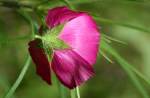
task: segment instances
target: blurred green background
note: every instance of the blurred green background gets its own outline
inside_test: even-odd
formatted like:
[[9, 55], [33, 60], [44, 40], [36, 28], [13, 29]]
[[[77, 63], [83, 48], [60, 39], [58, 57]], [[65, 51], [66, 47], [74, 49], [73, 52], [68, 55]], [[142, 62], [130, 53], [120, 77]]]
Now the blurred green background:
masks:
[[[91, 14], [95, 14], [103, 18], [108, 19], [113, 21], [115, 23], [109, 23], [97, 21], [97, 23], [101, 29], [101, 33], [103, 33], [116, 39], [121, 40], [127, 44], [121, 44], [115, 42], [111, 43], [113, 47], [117, 49], [117, 50], [121, 55], [123, 57], [148, 78], [150, 78], [150, 32], [146, 32], [123, 26], [116, 25], [115, 21], [116, 22], [128, 24], [137, 26], [146, 29], [150, 31], [150, 0], [70, 0], [70, 2], [77, 10], [81, 11], [85, 11]], [[27, 57], [28, 51], [28, 41], [31, 39], [27, 36], [31, 35], [30, 25], [24, 20], [24, 18], [15, 11], [14, 8], [9, 8], [0, 6], [0, 97], [4, 96], [4, 95], [10, 88], [17, 78], [24, 64]], [[96, 75], [91, 79], [81, 86], [80, 85], [80, 90], [81, 98], [143, 98], [126, 74], [122, 69], [118, 63], [110, 56], [114, 63], [109, 62], [101, 55], [98, 56], [97, 63], [94, 67], [95, 67]], [[13, 98], [58, 98], [58, 90], [55, 82], [52, 86], [48, 85], [37, 76], [35, 71], [35, 67], [33, 63], [29, 67], [29, 68], [23, 80], [18, 88], [14, 94]], [[39, 8], [53, 8], [53, 7], [65, 5], [61, 0], [46, 0], [49, 2], [41, 4]], [[45, 0], [17, 0], [24, 4], [31, 4], [36, 6], [42, 1], [47, 1]], [[41, 25], [40, 21], [34, 12], [29, 10], [29, 14], [33, 17], [31, 18], [38, 23], [38, 28], [40, 24]], [[145, 82], [141, 80], [141, 84], [142, 82], [150, 94], [150, 87]], [[17, 40], [15, 38], [21, 38]], [[14, 1], [10, 0], [8, 1]]]

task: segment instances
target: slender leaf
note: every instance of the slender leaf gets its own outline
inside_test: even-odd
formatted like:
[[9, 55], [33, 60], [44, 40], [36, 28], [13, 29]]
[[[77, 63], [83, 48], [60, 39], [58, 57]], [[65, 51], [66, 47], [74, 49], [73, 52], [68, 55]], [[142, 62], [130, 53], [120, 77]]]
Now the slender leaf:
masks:
[[125, 27], [137, 30], [148, 33], [150, 33], [150, 30], [149, 30], [145, 28], [139, 27], [134, 25], [128, 24], [121, 22], [114, 21], [109, 19], [102, 18], [95, 15], [93, 15], [93, 17], [96, 21], [108, 24], [112, 25], [116, 25]]
[[121, 66], [130, 78], [136, 87], [143, 97], [144, 98], [150, 98], [146, 90], [142, 84], [140, 82], [136, 75], [131, 69], [129, 66], [133, 66], [131, 65], [118, 54], [113, 48], [104, 41], [101, 41], [101, 49], [104, 50], [113, 56], [116, 60]]
[[29, 66], [31, 62], [31, 59], [29, 55], [27, 59], [25, 62], [23, 69], [22, 69], [20, 74], [19, 75], [17, 79], [13, 85], [8, 91], [3, 98], [10, 98], [13, 94], [20, 84], [23, 78], [26, 73]]

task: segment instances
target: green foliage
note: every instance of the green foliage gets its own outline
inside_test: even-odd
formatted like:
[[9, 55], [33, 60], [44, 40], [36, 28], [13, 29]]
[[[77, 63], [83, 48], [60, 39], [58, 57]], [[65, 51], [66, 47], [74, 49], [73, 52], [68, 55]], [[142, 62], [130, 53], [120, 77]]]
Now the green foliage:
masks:
[[143, 86], [139, 81], [139, 80], [134, 72], [134, 70], [133, 72], [130, 66], [133, 66], [131, 65], [118, 54], [113, 48], [104, 41], [102, 39], [101, 43], [101, 47], [102, 51], [104, 50], [113, 56], [116, 60], [121, 66], [131, 79], [132, 80], [134, 84], [142, 95], [143, 95], [143, 98], [150, 98], [146, 90]]
[[11, 97], [20, 84], [22, 80], [24, 77], [24, 76], [26, 73], [31, 62], [31, 59], [29, 55], [27, 59], [25, 62], [25, 64], [22, 70], [21, 71], [21, 72], [18, 77], [16, 81], [13, 85], [8, 91], [5, 95], [4, 98], [11, 98]]

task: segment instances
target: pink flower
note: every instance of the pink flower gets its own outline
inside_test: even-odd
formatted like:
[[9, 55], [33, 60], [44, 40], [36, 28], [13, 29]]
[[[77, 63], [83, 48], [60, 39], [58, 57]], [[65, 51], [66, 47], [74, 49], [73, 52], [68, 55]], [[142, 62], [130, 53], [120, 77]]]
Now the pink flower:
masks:
[[[70, 47], [64, 48], [59, 47], [61, 48], [60, 49], [54, 45], [52, 47], [53, 51], [52, 55], [52, 59], [50, 63], [49, 62], [47, 58], [43, 48], [38, 47], [39, 43], [43, 43], [40, 39], [36, 39], [30, 42], [29, 45], [29, 51], [32, 58], [35, 64], [36, 64], [37, 74], [42, 77], [42, 79], [46, 81], [47, 83], [51, 84], [51, 79], [50, 75], [51, 69], [53, 70], [58, 78], [61, 82], [63, 84], [69, 88], [71, 89], [74, 88], [87, 80], [94, 75], [93, 64], [95, 64], [98, 51], [100, 38], [100, 34], [98, 31], [96, 24], [92, 18], [92, 17], [87, 14], [88, 13], [81, 12], [77, 12], [70, 10], [66, 7], [59, 7], [51, 9], [50, 9], [46, 18], [46, 23], [49, 29], [50, 30], [58, 26], [63, 24], [64, 25], [57, 36], [58, 39], [64, 42]], [[56, 42], [54, 41], [54, 44], [58, 43]]]

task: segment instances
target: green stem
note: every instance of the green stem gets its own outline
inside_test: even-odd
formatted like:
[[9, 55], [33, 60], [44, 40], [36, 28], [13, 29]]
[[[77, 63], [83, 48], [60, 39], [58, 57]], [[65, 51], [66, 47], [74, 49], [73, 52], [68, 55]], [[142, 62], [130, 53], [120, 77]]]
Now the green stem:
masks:
[[1, 0], [0, 2], [0, 6], [2, 6], [10, 8], [16, 8], [17, 9], [22, 7], [25, 8], [32, 9], [30, 10], [37, 9], [31, 5], [27, 4], [20, 3], [16, 1], [12, 1], [8, 0], [10, 1], [5, 0]]
[[80, 93], [78, 85], [75, 89], [76, 90], [77, 98], [80, 98]]
[[42, 40], [43, 39], [42, 36], [36, 35], [34, 37]]
[[[31, 62], [31, 59], [29, 55], [28, 56], [28, 57], [24, 65], [23, 69], [22, 69], [20, 74], [19, 75], [19, 76], [13, 85], [5, 95], [4, 98], [10, 98], [13, 94], [17, 88], [19, 86], [25, 75]], [[24, 13], [26, 12], [19, 10], [21, 11], [18, 11], [26, 20], [29, 24], [30, 23], [32, 31], [32, 37], [31, 35], [32, 39], [35, 34], [35, 30], [34, 26], [32, 22], [33, 22], [31, 18], [28, 14], [29, 13]]]
[[72, 9], [76, 9], [75, 8], [68, 0], [59, 0], [62, 2]]
[[22, 80], [27, 71], [28, 68], [31, 62], [31, 59], [29, 55], [26, 61], [22, 70], [21, 71], [21, 72], [16, 81], [13, 85], [5, 95], [3, 98], [10, 98], [18, 87]]
[[78, 85], [75, 89], [71, 90], [71, 98], [80, 98], [80, 93]]

